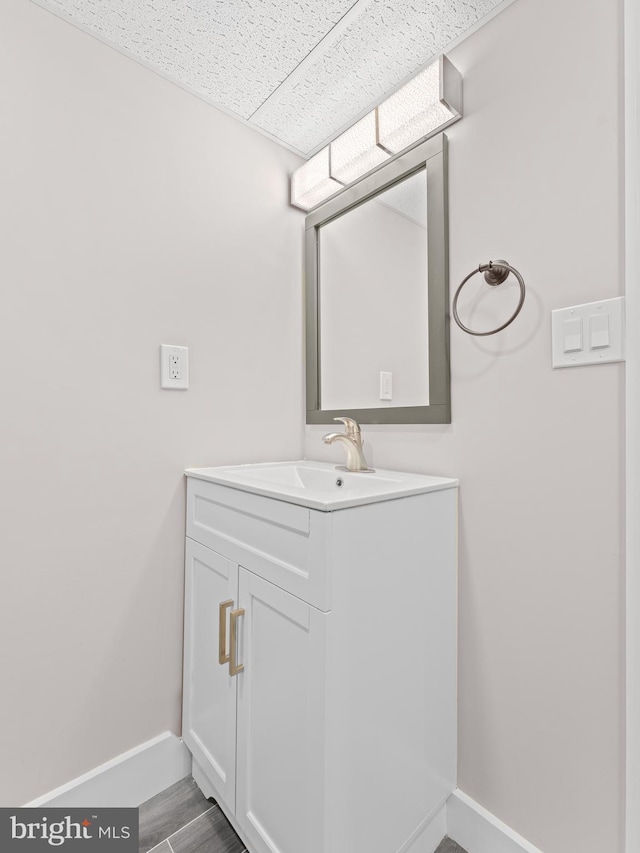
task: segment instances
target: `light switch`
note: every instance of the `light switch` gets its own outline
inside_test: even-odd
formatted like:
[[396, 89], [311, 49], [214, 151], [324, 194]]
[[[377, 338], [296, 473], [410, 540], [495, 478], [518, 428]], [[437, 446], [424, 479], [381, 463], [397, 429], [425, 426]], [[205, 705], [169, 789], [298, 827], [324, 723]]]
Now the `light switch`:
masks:
[[606, 313], [602, 313], [593, 315], [589, 318], [590, 334], [590, 347], [593, 349], [601, 348], [610, 346], [609, 323], [609, 315]]
[[563, 321], [564, 352], [570, 352], [579, 351], [583, 349], [582, 334], [582, 319], [571, 319]]
[[563, 308], [552, 311], [552, 367], [557, 368], [606, 363], [624, 360], [624, 296], [611, 299]]

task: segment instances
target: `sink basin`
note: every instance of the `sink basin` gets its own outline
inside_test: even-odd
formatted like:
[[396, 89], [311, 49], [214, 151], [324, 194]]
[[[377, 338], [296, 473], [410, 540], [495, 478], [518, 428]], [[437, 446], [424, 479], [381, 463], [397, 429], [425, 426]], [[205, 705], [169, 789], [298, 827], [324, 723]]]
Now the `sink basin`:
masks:
[[185, 474], [226, 486], [320, 510], [329, 511], [457, 486], [458, 480], [418, 474], [381, 470], [370, 473], [350, 472], [338, 469], [335, 464], [303, 460], [299, 461], [272, 463], [261, 463], [208, 468], [188, 469]]

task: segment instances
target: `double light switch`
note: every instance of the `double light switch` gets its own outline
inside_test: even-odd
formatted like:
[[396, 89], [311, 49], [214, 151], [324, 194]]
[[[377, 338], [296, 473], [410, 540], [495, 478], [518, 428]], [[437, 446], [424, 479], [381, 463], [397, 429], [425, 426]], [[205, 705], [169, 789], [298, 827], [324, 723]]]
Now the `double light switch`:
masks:
[[552, 311], [552, 364], [554, 368], [604, 363], [624, 360], [624, 297], [610, 299]]

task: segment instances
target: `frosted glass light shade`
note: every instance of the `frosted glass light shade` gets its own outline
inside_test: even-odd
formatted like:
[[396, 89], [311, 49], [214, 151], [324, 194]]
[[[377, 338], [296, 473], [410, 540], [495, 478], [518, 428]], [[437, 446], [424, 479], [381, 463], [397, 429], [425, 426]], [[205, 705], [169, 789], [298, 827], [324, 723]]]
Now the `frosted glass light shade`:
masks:
[[343, 185], [330, 176], [330, 154], [329, 145], [311, 158], [293, 173], [291, 181], [291, 204], [304, 210], [308, 210], [326, 199], [342, 188]]
[[306, 211], [311, 209], [383, 163], [387, 159], [420, 140], [440, 131], [462, 116], [462, 76], [445, 56], [441, 57], [339, 136], [293, 173], [291, 181], [291, 204]]
[[389, 153], [377, 144], [377, 119], [375, 109], [347, 130], [331, 143], [331, 176], [346, 184], [350, 183], [371, 170], [390, 157]]
[[429, 135], [460, 117], [461, 113], [461, 78], [457, 71], [445, 57], [441, 57], [378, 106], [379, 143], [393, 153], [397, 153], [418, 140]]

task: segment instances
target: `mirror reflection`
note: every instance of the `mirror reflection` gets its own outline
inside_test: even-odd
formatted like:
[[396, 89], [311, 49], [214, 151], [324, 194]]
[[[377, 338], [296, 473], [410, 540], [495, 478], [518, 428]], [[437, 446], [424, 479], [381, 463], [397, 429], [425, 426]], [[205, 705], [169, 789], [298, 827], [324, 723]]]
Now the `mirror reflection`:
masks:
[[427, 191], [426, 170], [422, 169], [318, 228], [321, 397], [321, 408], [329, 410], [359, 408], [424, 406], [429, 404], [428, 289], [427, 239]]
[[442, 133], [397, 156], [314, 209], [305, 219], [305, 279], [307, 424], [329, 423], [336, 417], [349, 417], [361, 423], [450, 423], [449, 330], [448, 309], [447, 140]]

